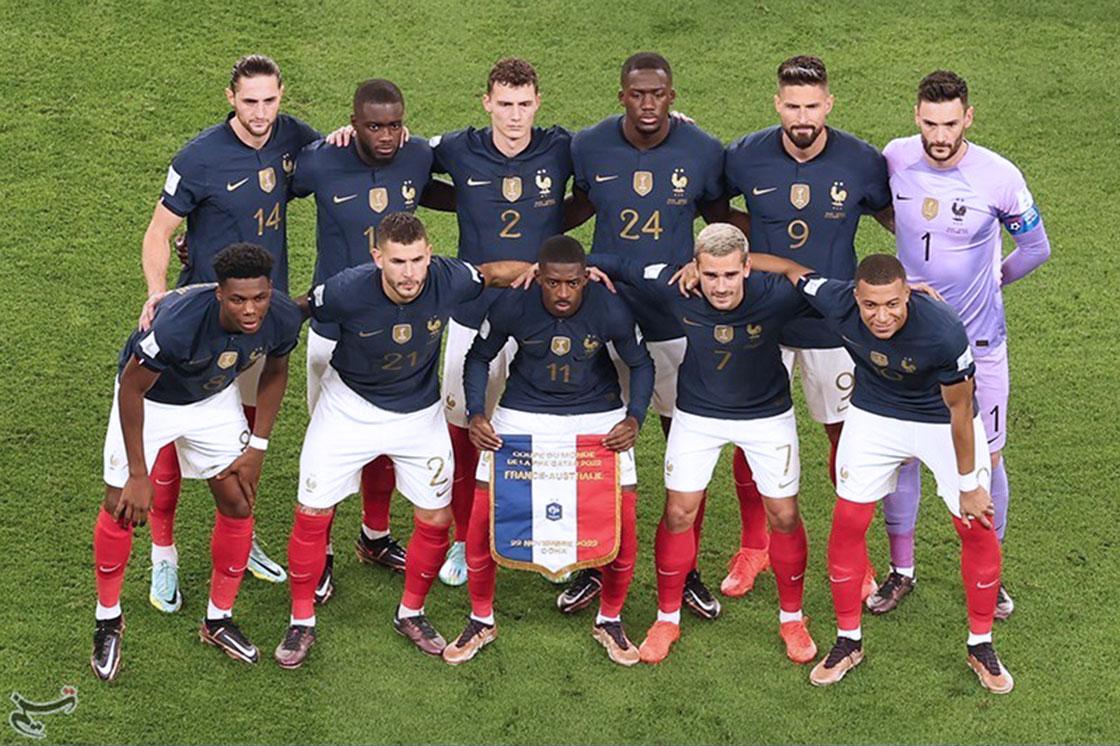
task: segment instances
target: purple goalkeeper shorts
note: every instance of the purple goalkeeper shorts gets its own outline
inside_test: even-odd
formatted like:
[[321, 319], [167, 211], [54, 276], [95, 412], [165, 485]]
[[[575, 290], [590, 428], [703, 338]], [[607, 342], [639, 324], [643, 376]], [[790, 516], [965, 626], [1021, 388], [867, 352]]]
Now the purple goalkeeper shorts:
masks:
[[1006, 443], [1007, 410], [1009, 395], [1009, 371], [1006, 340], [996, 347], [986, 351], [986, 354], [975, 356], [976, 372], [975, 376], [976, 396], [979, 411], [988, 441], [989, 452], [1001, 451]]

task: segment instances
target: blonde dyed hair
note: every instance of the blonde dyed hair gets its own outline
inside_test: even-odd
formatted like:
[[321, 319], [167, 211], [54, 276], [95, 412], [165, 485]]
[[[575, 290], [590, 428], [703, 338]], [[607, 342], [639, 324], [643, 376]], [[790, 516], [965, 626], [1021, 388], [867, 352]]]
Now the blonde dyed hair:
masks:
[[707, 254], [716, 257], [720, 257], [739, 252], [745, 256], [749, 249], [749, 242], [744, 233], [737, 227], [728, 223], [714, 223], [705, 227], [696, 238], [694, 251], [694, 255]]

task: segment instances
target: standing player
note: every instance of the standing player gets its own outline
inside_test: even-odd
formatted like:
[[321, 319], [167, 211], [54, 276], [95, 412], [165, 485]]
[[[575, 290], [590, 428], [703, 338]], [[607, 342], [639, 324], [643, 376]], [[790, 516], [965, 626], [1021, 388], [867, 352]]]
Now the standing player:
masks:
[[803, 275], [803, 268], [788, 270], [805, 297], [844, 341], [856, 364], [854, 392], [838, 450], [838, 493], [829, 541], [828, 567], [838, 627], [837, 643], [810, 673], [811, 684], [822, 686], [836, 683], [862, 661], [861, 588], [867, 558], [866, 533], [878, 501], [892, 490], [899, 465], [915, 457], [930, 467], [962, 543], [961, 562], [969, 619], [968, 662], [984, 687], [995, 693], [1009, 693], [1014, 683], [992, 647], [991, 632], [1000, 575], [1000, 547], [990, 520], [994, 511], [988, 491], [990, 476], [981, 421], [974, 411], [973, 382], [975, 367], [965, 328], [951, 307], [924, 294], [910, 294], [902, 264], [893, 257], [879, 254], [866, 257], [857, 268], [854, 282]]
[[[232, 110], [225, 121], [206, 130], [189, 142], [173, 159], [160, 197], [143, 240], [143, 266], [150, 299], [165, 292], [171, 237], [185, 218], [190, 256], [179, 277], [178, 286], [215, 280], [211, 264], [217, 252], [233, 241], [251, 241], [264, 247], [273, 258], [273, 282], [279, 291], [288, 292], [286, 213], [289, 180], [298, 150], [319, 136], [312, 128], [296, 118], [278, 113], [284, 89], [279, 67], [270, 57], [249, 54], [235, 62], [225, 94]], [[163, 612], [174, 612], [181, 606], [178, 584], [178, 557], [173, 536], [174, 515], [180, 490], [180, 475], [173, 445], [168, 446], [151, 469], [155, 489], [151, 514], [153, 563], [150, 602]], [[256, 577], [283, 583], [284, 569], [267, 557], [255, 544], [248, 567]], [[237, 380], [248, 419], [253, 424], [259, 366]], [[150, 321], [150, 303], [141, 319], [142, 329]]]
[[414, 504], [414, 529], [409, 543], [403, 597], [392, 624], [426, 654], [439, 655], [446, 644], [424, 615], [424, 600], [446, 552], [453, 457], [439, 398], [436, 370], [443, 333], [451, 309], [478, 296], [487, 285], [507, 285], [530, 265], [520, 262], [499, 262], [476, 266], [457, 260], [434, 256], [422, 223], [412, 214], [400, 211], [381, 220], [372, 264], [347, 269], [314, 288], [309, 298], [298, 300], [317, 321], [339, 324], [340, 336], [306, 435], [301, 455], [298, 503], [288, 549], [292, 600], [291, 625], [275, 652], [275, 659], [284, 669], [301, 666], [315, 639], [314, 591], [326, 562], [327, 536], [335, 505], [357, 489], [363, 466], [383, 454], [392, 460], [400, 492]]
[[[374, 79], [361, 84], [354, 94], [351, 121], [355, 134], [347, 147], [334, 147], [320, 140], [301, 149], [291, 183], [292, 196], [305, 197], [314, 193], [317, 212], [317, 252], [313, 283], [317, 286], [344, 269], [368, 263], [376, 244], [376, 229], [385, 215], [400, 211], [412, 212], [423, 202], [432, 164], [432, 152], [425, 140], [414, 137], [402, 145], [405, 110], [404, 98], [399, 88], [388, 80]], [[357, 557], [363, 562], [379, 564], [403, 572], [406, 553], [390, 534], [389, 509], [394, 480], [391, 461], [383, 456], [362, 469], [363, 523], [356, 545]], [[309, 413], [313, 413], [339, 336], [339, 325], [313, 320], [308, 336], [307, 365], [307, 399]], [[327, 563], [316, 590], [316, 604], [325, 602], [333, 591], [333, 550], [328, 542]]]
[[732, 224], [716, 224], [705, 227], [696, 239], [695, 254], [701, 297], [679, 295], [676, 286], [667, 284], [679, 266], [666, 264], [642, 265], [618, 256], [592, 254], [590, 262], [639, 293], [636, 301], [665, 308], [685, 331], [687, 343], [677, 382], [677, 395], [665, 456], [666, 503], [655, 542], [659, 613], [640, 648], [641, 660], [650, 663], [662, 662], [679, 636], [682, 591], [697, 551], [693, 525], [720, 452], [729, 442], [742, 451], [758, 479], [767, 518], [773, 530], [768, 552], [775, 571], [779, 597], [779, 631], [791, 661], [810, 663], [817, 651], [801, 610], [808, 543], [797, 504], [800, 474], [799, 447], [787, 372], [782, 364], [779, 337], [788, 321], [807, 311], [806, 304], [781, 276], [751, 272], [745, 234]]
[[[834, 278], [851, 279], [856, 267], [854, 239], [862, 214], [871, 213], [888, 226], [891, 201], [885, 160], [872, 146], [846, 132], [825, 125], [834, 102], [823, 62], [816, 57], [796, 56], [778, 66], [778, 91], [773, 100], [781, 124], [745, 136], [728, 147], [725, 174], [731, 196], [742, 194], [750, 217], [750, 246], [756, 269], [772, 270], [768, 255], [785, 257]], [[805, 318], [792, 322], [782, 334], [783, 358], [792, 378], [794, 367], [799, 367], [810, 415], [824, 426], [830, 442], [829, 473], [834, 483], [836, 449], [853, 386], [853, 364], [840, 339], [819, 319]], [[741, 545], [720, 588], [728, 596], [743, 596], [753, 587], [757, 575], [768, 568], [766, 526], [759, 493], [745, 461], [737, 453], [734, 466], [742, 520]], [[875, 591], [874, 572], [869, 563], [864, 595]]]
[[[641, 264], [660, 262], [683, 264], [692, 259], [693, 223], [698, 212], [709, 222], [729, 220], [729, 212], [723, 186], [723, 144], [698, 127], [669, 115], [676, 96], [669, 62], [660, 54], [646, 52], [633, 55], [622, 64], [619, 99], [626, 113], [610, 117], [574, 136], [571, 151], [575, 172], [573, 203], [567, 222], [569, 228], [596, 216], [592, 253], [634, 257]], [[635, 290], [623, 287], [622, 293], [633, 311], [656, 368], [656, 381], [652, 400], [667, 433], [675, 402], [677, 370], [685, 351], [684, 331], [664, 307], [635, 302]], [[596, 569], [580, 573], [556, 601], [561, 611], [573, 612], [589, 604], [602, 584]], [[713, 619], [720, 614], [720, 604], [702, 583], [698, 570], [693, 568], [684, 589], [686, 604], [701, 617]], [[695, 523], [698, 538], [702, 518]], [[625, 372], [621, 370], [624, 392], [626, 388]]]
[[[928, 282], [957, 311], [965, 325], [976, 366], [976, 395], [986, 434], [991, 466], [991, 495], [995, 508], [995, 532], [1002, 543], [1006, 526], [1009, 496], [1008, 480], [1001, 454], [1006, 441], [1009, 377], [1002, 288], [1029, 274], [1049, 258], [1050, 247], [1038, 209], [1020, 171], [1006, 159], [965, 139], [974, 117], [965, 80], [950, 71], [934, 71], [919, 83], [915, 118], [920, 134], [892, 141], [884, 151], [891, 174], [898, 254], [910, 280]], [[868, 608], [876, 614], [892, 610], [914, 585], [914, 531], [920, 494], [919, 464], [915, 461], [902, 466], [897, 491], [884, 500], [884, 515], [890, 541], [892, 572], [878, 592], [866, 600]], [[1015, 604], [1001, 584], [995, 611], [998, 620], [1009, 616]], [[1002, 259], [1000, 225], [1014, 238], [1016, 248], [1006, 259]]]
[[[91, 667], [101, 680], [113, 680], [119, 671], [124, 624], [119, 597], [130, 554], [134, 527], [146, 523], [153, 495], [149, 472], [159, 450], [169, 443], [176, 443], [183, 476], [208, 480], [217, 507], [211, 547], [213, 569], [208, 609], [199, 633], [201, 641], [217, 646], [234, 659], [255, 663], [259, 652], [232, 620], [232, 609], [248, 559], [253, 528], [253, 507], [265, 450], [286, 387], [288, 355], [297, 343], [302, 318], [298, 309], [285, 294], [271, 292], [272, 257], [261, 246], [235, 243], [217, 254], [212, 270], [218, 284], [181, 288], [162, 304], [149, 330], [132, 334], [122, 352], [104, 451], [105, 497], [94, 528], [94, 559], [98, 601]], [[262, 358], [264, 362], [259, 389], [259, 417], [250, 429], [242, 410], [235, 379]]]
[[[481, 452], [467, 546], [471, 611], [466, 628], [443, 652], [443, 658], [452, 665], [467, 661], [497, 636], [493, 605], [497, 566], [491, 555], [489, 484], [493, 451], [501, 447], [500, 432], [540, 436], [571, 436], [605, 433], [604, 446], [618, 452], [622, 501], [620, 548], [617, 557], [604, 569], [602, 598], [592, 634], [605, 647], [611, 660], [624, 666], [639, 662], [638, 650], [627, 637], [620, 616], [632, 576], [637, 549], [636, 526], [636, 472], [633, 447], [648, 408], [654, 381], [653, 363], [644, 346], [636, 339], [634, 321], [623, 301], [601, 286], [588, 286], [586, 258], [580, 242], [564, 235], [548, 238], [540, 249], [538, 285], [525, 292], [511, 291], [491, 305], [484, 330], [477, 335], [467, 356], [464, 381], [472, 442]], [[500, 405], [488, 418], [485, 399], [490, 365], [511, 338], [518, 344]], [[606, 347], [611, 344], [630, 371], [632, 392], [629, 402], [623, 406], [616, 370]]]

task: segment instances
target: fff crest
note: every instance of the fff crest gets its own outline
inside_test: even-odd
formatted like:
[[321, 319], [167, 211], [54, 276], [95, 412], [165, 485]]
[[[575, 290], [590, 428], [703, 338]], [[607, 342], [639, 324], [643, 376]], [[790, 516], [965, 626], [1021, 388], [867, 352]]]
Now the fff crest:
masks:
[[597, 338], [591, 335], [587, 335], [583, 341], [583, 346], [585, 354], [590, 355], [594, 353], [599, 347], [601, 343]]
[[923, 201], [922, 208], [922, 216], [927, 220], [932, 220], [937, 217], [939, 210], [939, 204], [938, 200], [927, 196]]
[[522, 194], [522, 182], [520, 176], [512, 176], [508, 177], [504, 177], [502, 181], [502, 196], [510, 202], [515, 202], [521, 198]]
[[917, 369], [916, 365], [911, 357], [904, 357], [900, 364], [900, 366], [905, 372], [913, 374]]
[[442, 320], [438, 317], [432, 317], [427, 321], [426, 327], [430, 334], [435, 335], [439, 333], [442, 327]]
[[679, 194], [684, 192], [688, 183], [688, 179], [684, 172], [684, 167], [674, 169], [671, 178], [671, 183], [675, 192]]
[[633, 173], [632, 185], [633, 189], [639, 196], [644, 197], [652, 191], [654, 182], [652, 172], [647, 170], [640, 170]]
[[716, 325], [713, 331], [715, 340], [724, 344], [731, 342], [734, 337], [734, 330], [733, 326], [727, 325]]
[[755, 338], [762, 334], [763, 328], [761, 324], [747, 324], [746, 329], [747, 332], [750, 337]]
[[375, 187], [370, 189], [368, 197], [370, 209], [377, 213], [381, 213], [388, 207], [389, 201], [388, 192], [385, 187]]
[[811, 197], [810, 185], [803, 183], [793, 183], [790, 188], [790, 202], [796, 209], [801, 210], [809, 204]]
[[546, 169], [541, 169], [536, 172], [535, 183], [542, 197], [546, 196], [550, 193], [552, 186], [552, 180], [548, 175]]
[[553, 354], [559, 356], [565, 355], [570, 351], [571, 341], [569, 337], [563, 336], [554, 336], [551, 340], [550, 348]]
[[834, 208], [838, 209], [842, 208], [848, 194], [842, 181], [837, 181], [832, 184], [830, 191], [830, 197], [833, 203]]
[[405, 344], [411, 340], [412, 336], [412, 325], [408, 323], [395, 324], [392, 329], [392, 337], [395, 342], [399, 344]]
[[260, 189], [266, 193], [271, 193], [275, 187], [277, 182], [275, 169], [271, 166], [258, 171], [258, 178]]
[[284, 172], [289, 175], [295, 170], [295, 162], [291, 158], [289, 153], [283, 153], [281, 165]]
[[407, 180], [402, 184], [401, 191], [402, 196], [406, 203], [411, 203], [415, 200], [416, 194], [416, 190], [411, 180]]

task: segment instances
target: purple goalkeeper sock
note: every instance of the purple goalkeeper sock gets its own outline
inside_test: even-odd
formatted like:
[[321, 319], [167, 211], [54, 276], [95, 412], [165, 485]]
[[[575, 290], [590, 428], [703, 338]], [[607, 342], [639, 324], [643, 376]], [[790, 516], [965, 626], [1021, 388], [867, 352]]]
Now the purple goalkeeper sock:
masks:
[[1009, 483], [1002, 457], [999, 463], [992, 471], [990, 494], [994, 505], [994, 525], [997, 537], [1002, 544], [1007, 524], [1010, 492]]
[[899, 467], [897, 487], [895, 491], [885, 497], [882, 504], [884, 519], [890, 545], [891, 563], [894, 567], [914, 567], [914, 535], [920, 499], [920, 464], [916, 459]]

